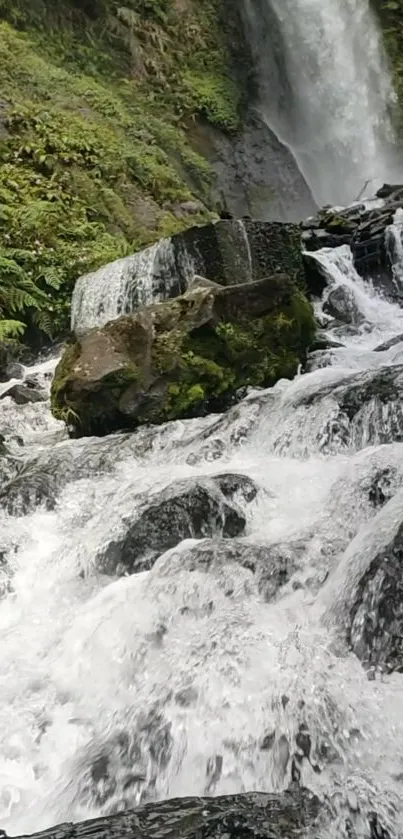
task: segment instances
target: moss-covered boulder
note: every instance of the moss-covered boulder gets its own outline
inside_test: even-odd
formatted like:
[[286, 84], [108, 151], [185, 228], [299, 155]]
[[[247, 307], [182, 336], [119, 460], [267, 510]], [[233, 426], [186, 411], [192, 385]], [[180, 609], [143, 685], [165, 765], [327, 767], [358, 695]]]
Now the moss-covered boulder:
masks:
[[293, 377], [314, 336], [315, 326], [311, 305], [295, 282], [284, 275], [277, 274], [253, 283], [224, 287], [216, 285], [193, 285], [183, 296], [138, 310], [134, 315], [122, 317], [99, 329], [93, 329], [69, 346], [57, 368], [52, 388], [52, 410], [55, 417], [65, 420], [71, 432], [77, 436], [106, 434], [118, 429], [133, 428], [139, 425], [198, 415], [211, 410], [223, 410], [228, 406], [239, 388], [248, 385], [273, 385], [280, 377]]

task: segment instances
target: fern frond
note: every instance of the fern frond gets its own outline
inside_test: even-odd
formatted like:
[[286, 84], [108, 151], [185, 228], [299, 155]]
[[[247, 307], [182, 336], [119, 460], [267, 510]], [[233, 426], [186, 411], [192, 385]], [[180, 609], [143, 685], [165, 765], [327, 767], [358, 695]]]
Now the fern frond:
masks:
[[51, 311], [47, 310], [41, 309], [43, 310], [38, 310], [34, 313], [33, 320], [36, 326], [48, 336], [51, 337], [53, 333], [54, 329], [54, 322]]
[[26, 325], [20, 321], [7, 319], [8, 320], [0, 320], [0, 342], [9, 339], [16, 339], [22, 336], [26, 328]]

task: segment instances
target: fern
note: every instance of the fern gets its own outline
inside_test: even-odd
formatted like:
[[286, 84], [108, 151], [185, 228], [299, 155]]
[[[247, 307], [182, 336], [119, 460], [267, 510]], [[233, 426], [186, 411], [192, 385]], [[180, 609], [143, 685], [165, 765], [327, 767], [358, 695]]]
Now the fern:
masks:
[[52, 313], [49, 309], [40, 309], [34, 313], [33, 317], [33, 321], [37, 327], [49, 337], [53, 336], [54, 330], [54, 321]]
[[10, 340], [15, 340], [22, 336], [26, 328], [25, 324], [19, 321], [10, 319], [2, 320], [0, 318], [0, 341]]

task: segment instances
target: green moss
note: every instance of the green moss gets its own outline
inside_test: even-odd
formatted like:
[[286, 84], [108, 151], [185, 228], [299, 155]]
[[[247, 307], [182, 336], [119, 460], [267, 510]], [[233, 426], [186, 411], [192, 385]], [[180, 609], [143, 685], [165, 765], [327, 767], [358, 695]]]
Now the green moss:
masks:
[[[315, 323], [311, 305], [302, 292], [297, 290], [293, 295], [289, 305], [269, 316], [255, 319], [221, 323], [216, 327], [207, 326], [193, 331], [181, 341], [177, 334], [166, 357], [170, 358], [165, 368], [175, 380], [169, 387], [164, 417], [170, 419], [199, 412], [202, 403], [205, 410], [224, 409], [232, 400], [237, 390], [246, 386], [271, 386], [280, 378], [291, 378], [296, 374], [299, 364], [305, 360], [307, 351], [315, 335]], [[197, 398], [192, 399], [188, 394], [195, 394], [194, 388], [198, 388]], [[160, 345], [160, 350], [169, 343], [165, 338], [165, 344]]]
[[70, 413], [73, 411], [77, 418], [76, 422], [79, 423], [80, 419], [79, 415], [75, 413], [72, 407], [66, 399], [66, 387], [70, 379], [74, 366], [80, 355], [80, 344], [78, 341], [73, 344], [68, 345], [65, 349], [61, 359], [56, 368], [51, 387], [51, 408], [53, 416], [57, 419], [65, 422], [68, 426]]

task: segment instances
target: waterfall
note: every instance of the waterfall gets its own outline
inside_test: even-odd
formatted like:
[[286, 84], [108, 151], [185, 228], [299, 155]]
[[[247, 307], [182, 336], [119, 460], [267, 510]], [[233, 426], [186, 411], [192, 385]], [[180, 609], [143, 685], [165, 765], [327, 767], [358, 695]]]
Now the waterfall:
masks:
[[390, 145], [394, 142], [388, 113], [394, 96], [386, 66], [379, 32], [367, 0], [242, 0], [246, 33], [255, 59], [260, 108], [268, 124], [281, 141], [291, 150], [319, 205], [331, 203], [343, 204], [353, 201], [368, 183], [371, 192], [391, 175]]
[[[150, 247], [128, 257], [117, 260], [92, 273], [80, 277], [75, 286], [72, 301], [72, 329], [78, 334], [83, 330], [90, 329], [104, 324], [120, 315], [132, 313], [138, 306], [163, 300], [184, 290], [183, 277], [178, 276], [176, 259], [171, 239], [162, 239]], [[183, 273], [192, 273], [190, 265], [188, 271]]]
[[264, 263], [264, 253], [254, 259], [257, 265], [252, 265], [252, 251], [247, 226], [242, 220], [225, 220], [199, 228], [191, 228], [184, 232], [159, 241], [153, 245], [132, 255], [115, 261], [77, 280], [73, 293], [71, 323], [72, 330], [77, 334], [92, 328], [101, 326], [123, 314], [130, 314], [140, 306], [168, 299], [185, 291], [194, 276], [199, 275], [208, 279], [229, 285], [236, 282], [251, 282], [257, 274], [263, 277], [267, 272]]

